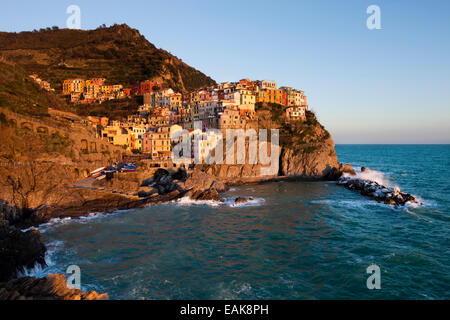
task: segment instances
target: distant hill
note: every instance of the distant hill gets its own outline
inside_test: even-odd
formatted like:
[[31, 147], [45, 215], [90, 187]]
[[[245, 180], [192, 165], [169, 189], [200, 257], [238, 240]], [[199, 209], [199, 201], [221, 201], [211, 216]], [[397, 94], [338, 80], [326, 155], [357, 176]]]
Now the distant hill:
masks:
[[44, 30], [30, 32], [12, 33], [0, 32], [0, 55], [21, 66], [26, 72], [38, 74], [41, 78], [50, 82], [53, 88], [61, 91], [61, 83], [64, 79], [79, 77], [84, 78], [103, 77], [107, 79], [110, 84], [122, 84], [129, 87], [138, 81], [149, 80], [159, 80], [169, 87], [181, 92], [212, 85], [215, 81], [164, 50], [157, 48], [136, 30], [126, 25], [115, 25], [111, 27], [102, 27], [90, 31], [52, 28]]

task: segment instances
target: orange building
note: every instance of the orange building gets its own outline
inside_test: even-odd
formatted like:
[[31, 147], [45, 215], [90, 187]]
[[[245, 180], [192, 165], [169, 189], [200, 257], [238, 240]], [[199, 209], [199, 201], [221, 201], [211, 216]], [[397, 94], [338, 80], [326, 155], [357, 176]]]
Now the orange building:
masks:
[[256, 102], [267, 103], [275, 103], [283, 105], [287, 105], [287, 99], [286, 94], [283, 90], [279, 89], [264, 89], [258, 92], [257, 93], [256, 98]]

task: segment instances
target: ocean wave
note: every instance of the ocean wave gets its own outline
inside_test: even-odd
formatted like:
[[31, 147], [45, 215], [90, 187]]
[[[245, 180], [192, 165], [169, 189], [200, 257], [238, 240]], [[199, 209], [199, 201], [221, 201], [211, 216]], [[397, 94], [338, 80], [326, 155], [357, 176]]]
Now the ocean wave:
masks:
[[194, 200], [189, 197], [184, 197], [177, 200], [172, 201], [171, 203], [174, 203], [181, 206], [192, 206], [194, 205], [199, 206], [203, 206], [218, 207], [222, 205], [223, 205], [223, 203], [219, 201], [209, 200]]
[[221, 282], [216, 290], [218, 296], [214, 299], [223, 300], [233, 300], [251, 297], [255, 296], [254, 295], [253, 289], [250, 283], [233, 280], [228, 284]]
[[38, 263], [32, 268], [26, 268], [22, 271], [18, 272], [18, 278], [25, 277], [31, 277], [42, 278], [52, 273], [50, 270], [56, 266], [54, 255], [58, 252], [63, 248], [64, 244], [62, 241], [53, 241], [45, 245], [47, 249], [45, 256], [45, 260], [46, 266], [43, 266]]
[[84, 224], [90, 222], [90, 221], [99, 219], [112, 216], [130, 210], [122, 210], [120, 211], [116, 211], [113, 213], [109, 213], [93, 212], [88, 215], [75, 218], [68, 217], [64, 218], [53, 218], [48, 222], [40, 225], [36, 227], [31, 227], [20, 231], [25, 232], [32, 230], [37, 230], [42, 233], [46, 232], [50, 229], [58, 226], [65, 225], [71, 223], [79, 223]]
[[247, 199], [247, 202], [245, 203], [236, 203], [236, 199], [234, 198], [225, 198], [225, 205], [235, 208], [250, 207], [260, 206], [264, 204], [265, 203], [265, 199], [261, 198], [243, 197]]
[[363, 172], [362, 170], [361, 172], [362, 168], [357, 168], [358, 171], [356, 171], [356, 176], [351, 175], [347, 173], [344, 173], [343, 177], [347, 177], [355, 179], [366, 180], [377, 182], [379, 184], [386, 187], [397, 188], [399, 189], [398, 185], [395, 184], [391, 182], [390, 178], [384, 173], [380, 171], [370, 169], [366, 168]]
[[185, 197], [171, 202], [178, 205], [185, 206], [209, 206], [214, 208], [226, 206], [234, 208], [251, 207], [258, 206], [262, 205], [266, 200], [262, 198], [258, 198], [246, 197], [247, 201], [246, 203], [236, 203], [236, 198], [223, 198], [224, 202], [220, 201], [208, 200], [193, 200], [189, 197]]
[[358, 209], [364, 209], [371, 206], [375, 206], [389, 208], [394, 210], [395, 208], [389, 205], [368, 199], [363, 199], [359, 200], [316, 200], [309, 202], [312, 204], [324, 204], [335, 207], [342, 207]]
[[366, 192], [366, 195], [369, 195], [382, 201], [387, 200], [394, 200], [399, 205], [411, 208], [425, 207], [431, 207], [435, 205], [433, 202], [425, 201], [419, 196], [414, 194], [404, 193], [397, 184], [393, 183], [386, 174], [380, 171], [365, 168], [364, 170], [357, 168], [356, 175], [352, 175], [346, 172], [339, 180], [337, 185], [342, 185], [351, 190], [357, 190], [362, 192]]
[[22, 232], [27, 232], [31, 230], [37, 230], [41, 233], [45, 233], [49, 229], [54, 226], [57, 225], [65, 224], [72, 221], [72, 218], [68, 217], [69, 218], [55, 218], [50, 220], [49, 222], [38, 225], [40, 226], [34, 227], [35, 226], [25, 229], [23, 229]]

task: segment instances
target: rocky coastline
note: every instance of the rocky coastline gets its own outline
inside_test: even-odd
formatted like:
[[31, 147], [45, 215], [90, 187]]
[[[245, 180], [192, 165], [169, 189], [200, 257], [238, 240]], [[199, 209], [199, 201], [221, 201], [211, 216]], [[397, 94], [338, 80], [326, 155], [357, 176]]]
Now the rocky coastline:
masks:
[[46, 264], [45, 257], [47, 249], [41, 239], [40, 231], [36, 230], [23, 231], [14, 224], [19, 223], [22, 212], [14, 207], [9, 206], [5, 201], [0, 201], [0, 300], [103, 300], [108, 299], [107, 294], [99, 294], [93, 291], [85, 293], [80, 290], [67, 288], [65, 276], [59, 275], [50, 275], [43, 279], [39, 279], [28, 277], [17, 278], [28, 269], [31, 269], [38, 265], [45, 268]]
[[92, 291], [85, 293], [78, 289], [72, 289], [67, 286], [66, 278], [62, 275], [54, 274], [41, 279], [37, 279], [33, 277], [26, 277], [18, 279], [14, 279], [4, 283], [0, 283], [0, 300], [108, 300], [108, 294], [100, 294], [94, 291]]
[[[32, 228], [56, 219], [78, 219], [85, 216], [113, 213], [119, 210], [137, 209], [156, 204], [179, 200], [186, 197], [196, 201], [208, 201], [225, 202], [220, 195], [232, 186], [287, 181], [335, 181], [351, 190], [355, 190], [380, 202], [396, 205], [403, 205], [409, 201], [414, 201], [413, 196], [386, 188], [371, 181], [363, 181], [357, 178], [355, 171], [350, 165], [345, 165], [338, 162], [333, 140], [317, 121], [310, 125], [309, 137], [297, 133], [307, 144], [299, 144], [299, 148], [292, 148], [286, 145], [281, 148], [279, 172], [271, 176], [260, 176], [261, 167], [257, 165], [197, 165], [192, 170], [154, 169], [143, 161], [136, 172], [123, 174], [117, 173], [99, 181], [94, 179], [83, 179], [72, 173], [80, 171], [75, 168], [54, 164], [50, 175], [40, 177], [42, 185], [49, 184], [56, 179], [62, 181], [53, 189], [49, 198], [44, 197], [42, 192], [30, 197], [30, 206], [36, 208], [21, 210], [5, 201], [0, 201], [0, 243], [2, 251], [0, 255], [0, 299], [85, 299], [105, 297], [96, 293], [71, 292], [62, 285], [62, 275], [43, 279], [24, 278], [13, 280], [25, 270], [38, 265], [45, 266], [46, 247], [41, 241], [40, 232]], [[254, 199], [239, 197], [234, 200], [235, 205], [244, 204]]]

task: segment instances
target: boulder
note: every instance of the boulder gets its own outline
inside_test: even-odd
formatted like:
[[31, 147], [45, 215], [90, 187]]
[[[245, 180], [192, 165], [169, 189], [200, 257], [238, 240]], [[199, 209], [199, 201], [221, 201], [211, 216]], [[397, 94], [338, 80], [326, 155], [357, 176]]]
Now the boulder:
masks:
[[193, 190], [189, 191], [186, 195], [187, 196], [193, 200], [200, 201], [221, 201], [220, 195], [219, 194], [216, 189], [212, 188], [204, 191], [198, 190]]
[[181, 168], [174, 173], [172, 175], [173, 180], [185, 181], [188, 177], [188, 175], [185, 169], [181, 169]]
[[72, 289], [68, 287], [66, 277], [58, 274], [53, 274], [41, 279], [29, 277], [11, 280], [5, 283], [0, 283], [0, 300], [108, 300], [108, 294], [100, 294], [94, 291], [91, 291], [87, 293], [77, 289]]
[[31, 269], [37, 264], [44, 266], [46, 265], [45, 258], [46, 249], [41, 240], [39, 231], [35, 230], [24, 232], [15, 228], [10, 228], [4, 223], [0, 230], [0, 281], [6, 281], [16, 276], [18, 271], [22, 271], [27, 268]]
[[248, 202], [248, 200], [247, 199], [242, 197], [239, 197], [235, 199], [235, 204], [243, 204]]
[[354, 176], [356, 175], [356, 173], [352, 166], [348, 164], [339, 164], [339, 166], [330, 169], [327, 175], [325, 175], [324, 179], [327, 180], [334, 181], [338, 181], [344, 174], [348, 174]]
[[223, 192], [227, 190], [226, 186], [223, 182], [219, 181], [213, 176], [202, 171], [197, 169], [195, 169], [189, 178], [185, 181], [185, 188], [188, 190], [193, 189], [206, 190], [212, 188], [216, 189], [219, 192]]
[[387, 204], [398, 206], [403, 206], [409, 202], [416, 202], [416, 199], [411, 194], [403, 193], [400, 189], [396, 188], [389, 188], [378, 183], [374, 181], [360, 179], [355, 177], [342, 177], [339, 179], [337, 184], [345, 187], [351, 190], [359, 191], [361, 195], [369, 197], [379, 202], [383, 202]]
[[141, 187], [139, 191], [138, 192], [138, 197], [142, 198], [146, 198], [158, 193], [158, 190], [152, 187]]
[[167, 170], [163, 169], [158, 169], [155, 173], [153, 179], [155, 182], [159, 181], [162, 177], [167, 176], [171, 175], [170, 174]]
[[220, 201], [221, 199], [216, 189], [212, 188], [211, 188], [202, 193], [196, 200], [201, 200], [206, 201], [204, 200], [215, 201]]

